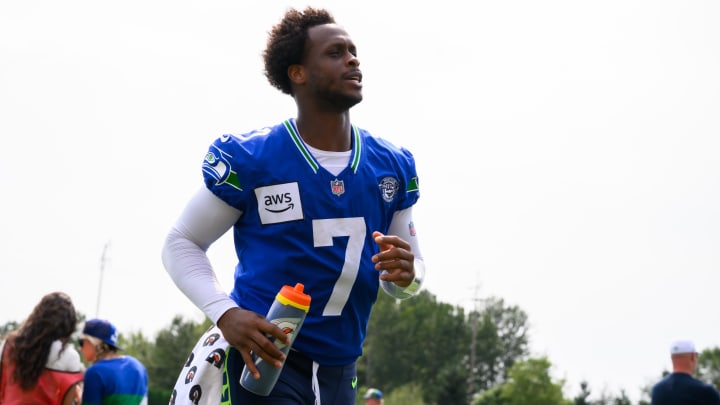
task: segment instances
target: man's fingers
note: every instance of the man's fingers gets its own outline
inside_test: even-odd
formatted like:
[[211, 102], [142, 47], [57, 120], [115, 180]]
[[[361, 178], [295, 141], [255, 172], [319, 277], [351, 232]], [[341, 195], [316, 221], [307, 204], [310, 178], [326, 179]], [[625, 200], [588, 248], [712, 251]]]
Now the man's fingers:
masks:
[[248, 370], [253, 376], [254, 379], [258, 379], [260, 378], [260, 374], [253, 360], [253, 356], [250, 353], [250, 351], [242, 350], [244, 351], [240, 351], [241, 355]]

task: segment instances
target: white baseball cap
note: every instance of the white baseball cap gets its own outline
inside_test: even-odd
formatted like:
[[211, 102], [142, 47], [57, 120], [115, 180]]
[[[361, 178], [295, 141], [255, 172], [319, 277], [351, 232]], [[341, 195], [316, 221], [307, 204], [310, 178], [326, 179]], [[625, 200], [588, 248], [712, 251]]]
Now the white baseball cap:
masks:
[[670, 348], [671, 355], [679, 354], [692, 353], [697, 353], [695, 346], [693, 342], [688, 340], [680, 340], [673, 342]]

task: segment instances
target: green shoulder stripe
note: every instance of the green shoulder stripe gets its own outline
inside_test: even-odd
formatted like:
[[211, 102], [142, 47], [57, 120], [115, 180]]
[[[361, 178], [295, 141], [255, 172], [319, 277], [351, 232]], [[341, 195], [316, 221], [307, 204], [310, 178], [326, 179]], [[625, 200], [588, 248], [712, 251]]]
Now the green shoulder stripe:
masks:
[[418, 181], [417, 177], [414, 177], [410, 179], [406, 188], [406, 192], [415, 192], [419, 190]]

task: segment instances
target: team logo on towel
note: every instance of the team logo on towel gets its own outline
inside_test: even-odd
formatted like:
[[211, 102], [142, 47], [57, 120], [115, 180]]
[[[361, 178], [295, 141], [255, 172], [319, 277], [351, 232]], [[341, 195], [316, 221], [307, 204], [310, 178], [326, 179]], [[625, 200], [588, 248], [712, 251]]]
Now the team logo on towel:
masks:
[[197, 367], [196, 366], [192, 366], [194, 367], [190, 368], [185, 377], [185, 384], [187, 384], [191, 383], [194, 379], [197, 369]]
[[217, 368], [220, 369], [224, 363], [225, 355], [225, 351], [222, 349], [216, 349], [210, 353], [205, 360]]
[[220, 337], [221, 336], [217, 333], [213, 333], [206, 338], [203, 343], [203, 346], [212, 346]]
[[200, 403], [199, 402], [202, 396], [202, 390], [200, 386], [201, 385], [196, 385], [191, 388], [189, 395], [189, 398], [191, 402], [191, 403], [196, 405]]
[[185, 364], [184, 363], [184, 367], [189, 367], [192, 362], [194, 358], [194, 354], [195, 353], [191, 352]]

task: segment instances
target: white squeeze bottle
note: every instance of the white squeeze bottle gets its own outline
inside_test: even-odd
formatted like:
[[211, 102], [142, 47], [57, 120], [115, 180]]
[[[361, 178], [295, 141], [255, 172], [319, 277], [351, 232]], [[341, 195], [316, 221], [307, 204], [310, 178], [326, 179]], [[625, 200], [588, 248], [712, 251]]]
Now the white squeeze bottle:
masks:
[[[311, 297], [304, 293], [304, 284], [298, 283], [293, 287], [288, 285], [282, 286], [265, 318], [279, 327], [290, 339], [290, 344], [286, 345], [279, 340], [275, 340], [276, 346], [287, 356], [291, 346], [300, 330], [310, 306]], [[253, 354], [253, 358], [260, 374], [260, 378], [256, 380], [245, 365], [240, 380], [240, 384], [249, 391], [261, 396], [268, 396], [278, 380], [282, 368], [277, 368], [272, 364]]]

